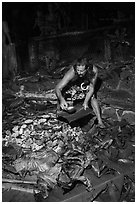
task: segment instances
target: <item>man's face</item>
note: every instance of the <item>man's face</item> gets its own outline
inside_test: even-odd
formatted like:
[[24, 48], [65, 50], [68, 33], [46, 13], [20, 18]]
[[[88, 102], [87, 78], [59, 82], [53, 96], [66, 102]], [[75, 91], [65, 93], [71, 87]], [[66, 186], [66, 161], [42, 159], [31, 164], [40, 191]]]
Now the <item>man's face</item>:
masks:
[[85, 65], [77, 65], [76, 71], [77, 69], [77, 75], [78, 73], [79, 77], [83, 77], [85, 75], [86, 71]]

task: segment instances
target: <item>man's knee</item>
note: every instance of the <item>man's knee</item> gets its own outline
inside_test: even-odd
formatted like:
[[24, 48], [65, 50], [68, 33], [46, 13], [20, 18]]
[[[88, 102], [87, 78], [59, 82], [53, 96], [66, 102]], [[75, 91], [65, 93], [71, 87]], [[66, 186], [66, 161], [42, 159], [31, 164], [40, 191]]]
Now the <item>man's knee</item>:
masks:
[[94, 95], [91, 97], [91, 104], [94, 103], [98, 102], [97, 101], [97, 100]]

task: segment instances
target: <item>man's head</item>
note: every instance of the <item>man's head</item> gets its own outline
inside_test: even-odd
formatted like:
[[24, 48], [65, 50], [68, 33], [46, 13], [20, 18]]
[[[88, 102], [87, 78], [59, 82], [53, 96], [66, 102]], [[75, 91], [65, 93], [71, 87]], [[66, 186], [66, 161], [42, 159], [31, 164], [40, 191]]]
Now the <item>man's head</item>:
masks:
[[85, 58], [83, 59], [78, 59], [74, 67], [76, 72], [77, 72], [77, 73], [79, 77], [83, 77], [86, 73], [88, 68], [88, 64], [86, 59]]

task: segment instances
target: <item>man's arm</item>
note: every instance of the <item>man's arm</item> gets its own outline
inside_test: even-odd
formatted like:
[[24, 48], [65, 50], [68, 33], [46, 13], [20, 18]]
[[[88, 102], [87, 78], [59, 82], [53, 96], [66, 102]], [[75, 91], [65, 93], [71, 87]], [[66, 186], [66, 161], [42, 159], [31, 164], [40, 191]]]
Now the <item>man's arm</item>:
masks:
[[94, 93], [95, 84], [97, 79], [98, 73], [98, 71], [97, 66], [96, 68], [93, 64], [93, 71], [95, 74], [95, 75], [92, 80], [89, 86], [89, 89], [88, 94], [87, 92], [83, 105], [85, 110], [88, 106], [88, 103], [90, 99]]
[[96, 66], [94, 64], [93, 67], [93, 71], [95, 75], [92, 80], [93, 87], [95, 87], [96, 82], [98, 74], [98, 70]]
[[65, 74], [63, 78], [57, 85], [55, 89], [55, 94], [56, 92], [57, 97], [60, 101], [62, 104], [62, 101], [65, 101], [64, 97], [62, 95], [62, 90], [69, 82], [70, 81], [72, 80], [75, 74], [73, 68], [69, 68], [71, 69]]
[[86, 110], [86, 107], [88, 107], [88, 103], [94, 92], [94, 88], [93, 84], [90, 83], [89, 88], [89, 90], [87, 94], [86, 95], [83, 105]]

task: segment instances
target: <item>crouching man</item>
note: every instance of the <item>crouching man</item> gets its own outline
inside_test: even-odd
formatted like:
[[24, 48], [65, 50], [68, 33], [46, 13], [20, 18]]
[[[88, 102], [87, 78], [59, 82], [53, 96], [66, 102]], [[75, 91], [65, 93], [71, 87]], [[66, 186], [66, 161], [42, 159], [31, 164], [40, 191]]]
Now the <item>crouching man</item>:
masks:
[[72, 99], [73, 103], [75, 103], [75, 101], [82, 101], [83, 108], [86, 110], [89, 106], [91, 106], [98, 120], [98, 125], [100, 128], [104, 128], [104, 125], [101, 118], [100, 111], [97, 100], [94, 93], [95, 89], [95, 84], [97, 79], [98, 73], [97, 67], [94, 65], [89, 64], [87, 60], [85, 59], [79, 58], [76, 63], [72, 66], [70, 68], [59, 83], [57, 85], [55, 89], [56, 94], [58, 101], [59, 107], [63, 110], [67, 110], [68, 107], [67, 98]]

